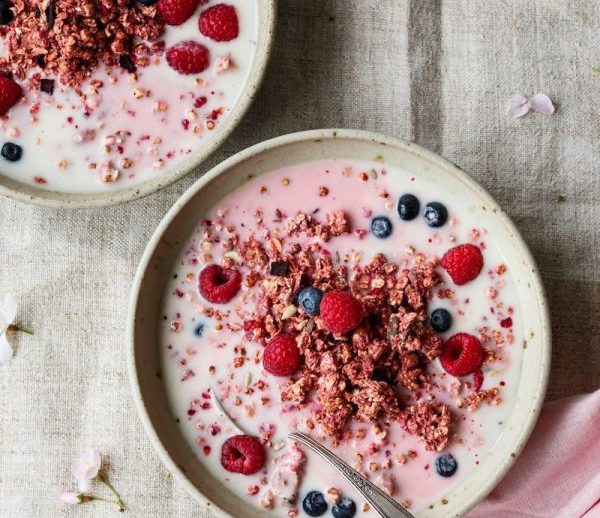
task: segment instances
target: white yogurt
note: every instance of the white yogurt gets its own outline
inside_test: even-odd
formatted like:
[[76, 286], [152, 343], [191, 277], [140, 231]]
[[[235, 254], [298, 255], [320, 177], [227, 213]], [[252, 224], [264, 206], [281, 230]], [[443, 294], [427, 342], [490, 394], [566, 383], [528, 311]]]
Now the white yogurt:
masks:
[[[354, 228], [369, 229], [371, 216], [388, 215], [395, 229], [388, 239], [378, 239], [369, 233], [362, 241], [353, 235], [334, 238], [325, 246], [334, 257], [361, 251], [363, 263], [377, 253], [384, 253], [389, 260], [411, 263], [413, 249], [430, 257], [441, 257], [445, 251], [461, 243], [475, 243], [483, 248], [485, 266], [477, 279], [463, 286], [455, 286], [443, 270], [437, 267], [445, 283], [434, 292], [450, 287], [456, 293], [453, 299], [433, 297], [428, 308], [447, 307], [455, 319], [446, 336], [462, 331], [476, 335], [483, 325], [506, 341], [500, 348], [491, 340], [483, 346], [498, 351], [503, 359], [484, 367], [483, 390], [498, 386], [503, 402], [498, 406], [483, 405], [475, 412], [457, 408], [457, 400], [466, 394], [464, 386], [459, 394], [451, 394], [458, 380], [444, 373], [436, 359], [429, 367], [439, 388], [433, 392], [439, 400], [448, 403], [454, 416], [453, 435], [445, 451], [452, 453], [460, 465], [455, 475], [447, 479], [438, 475], [433, 466], [438, 453], [426, 452], [421, 442], [392, 424], [385, 439], [371, 423], [353, 423], [354, 437], [359, 429], [366, 431], [364, 439], [355, 438], [333, 450], [351, 464], [356, 465], [356, 454], [373, 442], [381, 445], [379, 451], [366, 456], [359, 466], [376, 483], [385, 488], [393, 480], [393, 497], [417, 511], [439, 503], [445, 494], [469, 475], [498, 439], [515, 402], [522, 355], [523, 332], [518, 297], [510, 269], [499, 275], [505, 260], [492, 235], [461, 213], [461, 206], [448, 197], [442, 185], [427, 183], [409, 172], [377, 163], [338, 160], [312, 162], [275, 171], [250, 181], [217, 204], [206, 217], [213, 222], [222, 219], [244, 238], [252, 231], [256, 210], [262, 209], [266, 223], [274, 220], [276, 208], [288, 216], [317, 209], [322, 218], [330, 210], [342, 210], [350, 216]], [[209, 392], [215, 388], [225, 409], [242, 428], [255, 435], [272, 426], [274, 430], [268, 460], [278, 457], [288, 431], [295, 428], [315, 436], [317, 431], [306, 428], [311, 408], [291, 412], [280, 400], [280, 387], [287, 381], [264, 372], [261, 361], [253, 361], [264, 347], [245, 339], [243, 331], [217, 330], [216, 321], [201, 313], [207, 306], [229, 311], [250, 304], [253, 288], [243, 288], [243, 293], [226, 306], [210, 306], [197, 292], [196, 275], [204, 266], [203, 254], [213, 254], [209, 262], [219, 262], [224, 252], [219, 246], [199, 250], [203, 228], [202, 223], [183, 249], [164, 297], [162, 332], [163, 377], [173, 413], [173, 426], [178, 426], [204, 465], [233, 491], [260, 508], [260, 496], [266, 487], [263, 477], [270, 478], [277, 467], [269, 463], [265, 472], [250, 477], [226, 472], [220, 465], [220, 447], [225, 439], [236, 433], [234, 427], [216, 411]], [[375, 516], [374, 511], [363, 510], [364, 501], [338, 473], [308, 451], [298, 505], [307, 491], [336, 488], [357, 502], [358, 516]], [[421, 217], [409, 222], [402, 222], [395, 211], [398, 197], [406, 192], [418, 196], [422, 206], [429, 201], [443, 202], [449, 210], [449, 223], [438, 229], [428, 228]], [[236, 347], [245, 346], [247, 359], [242, 367], [233, 367]], [[273, 509], [273, 516], [288, 516], [289, 507], [280, 504]], [[397, 456], [414, 451], [416, 456], [401, 464]], [[241, 325], [242, 320], [233, 312], [226, 322]], [[258, 496], [247, 495], [249, 486], [260, 486]], [[509, 330], [499, 324], [510, 316], [513, 322]], [[325, 198], [317, 193], [322, 185], [330, 190]], [[393, 463], [389, 470], [380, 467], [389, 457]], [[360, 172], [367, 172], [367, 182], [359, 179]], [[256, 381], [264, 380], [267, 385], [260, 390]], [[272, 231], [282, 223], [268, 223]], [[176, 332], [171, 328], [174, 321], [181, 327]], [[202, 337], [194, 332], [202, 324]], [[459, 380], [472, 381], [472, 375]]]
[[[201, 8], [182, 26], [166, 26], [163, 37], [167, 48], [183, 40], [192, 39], [205, 45], [210, 50], [211, 64], [207, 70], [197, 75], [182, 75], [171, 69], [162, 56], [147, 67], [137, 67], [138, 80], [133, 82], [127, 72], [119, 67], [109, 72], [103, 64], [82, 87], [83, 92], [89, 94], [86, 103], [92, 109], [88, 117], [84, 113], [84, 103], [72, 88], [65, 87], [56, 80], [54, 94], [31, 92], [0, 121], [1, 140], [19, 144], [23, 149], [22, 159], [17, 162], [0, 161], [0, 173], [21, 182], [56, 191], [85, 193], [118, 190], [159, 177], [178, 165], [209, 142], [216, 128], [229, 114], [235, 105], [246, 83], [255, 53], [258, 30], [257, 0], [226, 0], [238, 10], [239, 36], [230, 42], [215, 42], [203, 36], [197, 27], [200, 10], [220, 2], [214, 0]], [[222, 72], [217, 72], [218, 58], [230, 56], [232, 67]], [[103, 182], [101, 178], [107, 167], [119, 172], [115, 182]], [[92, 94], [91, 80], [103, 81], [105, 86]], [[39, 112], [32, 116], [29, 108], [36, 103], [40, 104]], [[198, 107], [203, 101], [196, 101], [206, 97], [206, 103]]]

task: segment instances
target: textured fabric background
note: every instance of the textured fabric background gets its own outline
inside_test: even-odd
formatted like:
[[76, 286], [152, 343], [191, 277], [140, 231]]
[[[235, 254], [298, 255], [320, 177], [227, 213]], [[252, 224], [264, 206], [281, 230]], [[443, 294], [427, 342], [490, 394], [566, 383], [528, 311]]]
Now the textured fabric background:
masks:
[[[262, 91], [242, 124], [218, 153], [195, 173], [179, 183], [148, 198], [126, 205], [94, 211], [54, 211], [0, 199], [0, 287], [20, 297], [20, 320], [35, 330], [35, 337], [18, 336], [14, 360], [0, 369], [0, 516], [21, 518], [57, 516], [115, 516], [114, 508], [98, 503], [67, 510], [58, 506], [58, 492], [73, 485], [69, 467], [72, 457], [89, 445], [108, 456], [111, 477], [122, 492], [131, 517], [208, 516], [165, 471], [147, 439], [131, 401], [125, 364], [124, 331], [129, 288], [145, 243], [168, 208], [194, 180], [216, 163], [251, 144], [285, 133], [319, 127], [350, 127], [377, 131], [418, 142], [457, 163], [493, 194], [512, 216], [538, 260], [548, 293], [553, 319], [554, 349], [548, 399], [590, 391], [600, 385], [600, 222], [599, 77], [593, 70], [600, 62], [600, 3], [593, 0], [280, 0], [278, 37]], [[504, 104], [515, 91], [530, 94], [544, 91], [559, 105], [553, 117], [534, 116], [515, 121], [505, 116]]]

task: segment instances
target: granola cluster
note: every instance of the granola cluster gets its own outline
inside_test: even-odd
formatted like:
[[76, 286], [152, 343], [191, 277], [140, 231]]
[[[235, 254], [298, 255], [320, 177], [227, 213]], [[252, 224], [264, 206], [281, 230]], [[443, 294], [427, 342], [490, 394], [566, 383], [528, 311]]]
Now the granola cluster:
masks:
[[6, 57], [0, 60], [0, 67], [24, 80], [29, 69], [36, 68], [57, 76], [64, 85], [77, 86], [94, 71], [101, 61], [111, 65], [119, 63], [132, 72], [137, 65], [149, 65], [148, 55], [151, 50], [147, 43], [156, 41], [163, 32], [164, 24], [158, 16], [156, 6], [146, 6], [134, 0], [14, 0], [13, 5], [14, 18], [5, 30]]
[[[350, 223], [342, 212], [327, 214], [324, 224], [309, 214], [299, 214], [285, 220], [283, 236], [262, 240], [251, 237], [238, 244], [234, 236], [225, 247], [237, 247], [250, 271], [245, 280], [247, 286], [256, 286], [256, 310], [245, 318], [244, 328], [249, 339], [265, 344], [280, 333], [294, 334], [304, 360], [303, 370], [282, 389], [282, 400], [300, 406], [315, 401], [314, 419], [326, 434], [339, 439], [351, 433], [348, 426], [351, 420], [366, 422], [396, 421], [409, 433], [420, 436], [429, 450], [441, 451], [448, 442], [451, 418], [448, 406], [432, 401], [421, 401], [418, 392], [431, 386], [426, 364], [440, 355], [443, 341], [429, 328], [426, 303], [432, 288], [440, 282], [433, 265], [422, 260], [410, 268], [402, 268], [379, 254], [366, 263], [357, 262], [350, 268], [348, 258], [333, 258], [323, 244], [311, 239], [303, 245], [291, 238], [301, 236], [320, 237], [323, 242], [352, 231]], [[365, 315], [364, 322], [349, 335], [337, 336], [331, 334], [320, 317], [307, 314], [297, 304], [296, 296], [305, 286], [313, 286], [325, 292], [332, 290], [349, 290], [362, 304]]]

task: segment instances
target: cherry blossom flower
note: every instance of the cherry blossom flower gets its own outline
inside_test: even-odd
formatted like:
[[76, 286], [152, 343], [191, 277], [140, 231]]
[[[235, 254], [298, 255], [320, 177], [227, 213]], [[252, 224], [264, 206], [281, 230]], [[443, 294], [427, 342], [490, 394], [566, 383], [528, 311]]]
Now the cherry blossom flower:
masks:
[[101, 457], [97, 452], [90, 448], [89, 448], [84, 451], [82, 455], [73, 462], [72, 469], [73, 474], [78, 482], [78, 486], [81, 491], [88, 491], [92, 480], [96, 478], [101, 467]]
[[529, 99], [525, 96], [521, 94], [514, 94], [509, 100], [507, 104], [507, 111], [509, 115], [516, 118], [524, 116], [532, 110], [547, 116], [554, 114], [555, 108], [551, 100], [546, 94], [538, 93]]
[[70, 505], [76, 505], [82, 503], [83, 499], [81, 494], [73, 492], [66, 491], [60, 494], [60, 502]]
[[7, 332], [12, 331], [21, 331], [32, 335], [31, 331], [15, 323], [17, 312], [17, 301], [11, 294], [0, 295], [0, 365], [7, 363], [13, 356], [13, 350], [8, 341], [7, 336]]
[[[75, 505], [87, 502], [96, 501], [110, 502], [116, 505], [119, 511], [124, 512], [124, 503], [121, 497], [102, 470], [102, 460], [100, 454], [91, 448], [87, 448], [82, 455], [73, 461], [71, 468], [73, 474], [78, 482], [79, 492], [64, 491], [60, 496], [60, 501], [69, 505]], [[93, 480], [97, 480], [105, 485], [115, 496], [116, 500], [109, 500], [93, 495], [87, 493], [91, 486]]]

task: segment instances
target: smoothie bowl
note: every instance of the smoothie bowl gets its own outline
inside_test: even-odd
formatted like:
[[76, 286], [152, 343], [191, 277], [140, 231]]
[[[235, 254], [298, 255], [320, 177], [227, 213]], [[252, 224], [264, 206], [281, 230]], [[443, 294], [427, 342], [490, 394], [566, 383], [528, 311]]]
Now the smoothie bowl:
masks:
[[225, 161], [201, 179], [172, 207], [149, 244], [134, 282], [129, 319], [129, 367], [135, 401], [146, 428], [163, 461], [196, 498], [226, 516], [328, 516], [347, 518], [377, 515], [339, 474], [286, 436], [291, 430], [303, 431], [322, 443], [418, 516], [437, 517], [462, 515], [494, 487], [520, 452], [534, 424], [544, 397], [550, 358], [550, 333], [544, 292], [533, 259], [509, 219], [483, 189], [453, 165], [419, 147], [374, 134], [348, 130], [320, 130], [288, 135], [254, 146]]
[[187, 174], [205, 160], [228, 136], [247, 110], [260, 84], [268, 58], [275, 22], [275, 0], [17, 0], [0, 2], [0, 193], [14, 198], [49, 205], [73, 207], [100, 206], [126, 201], [154, 192]]

